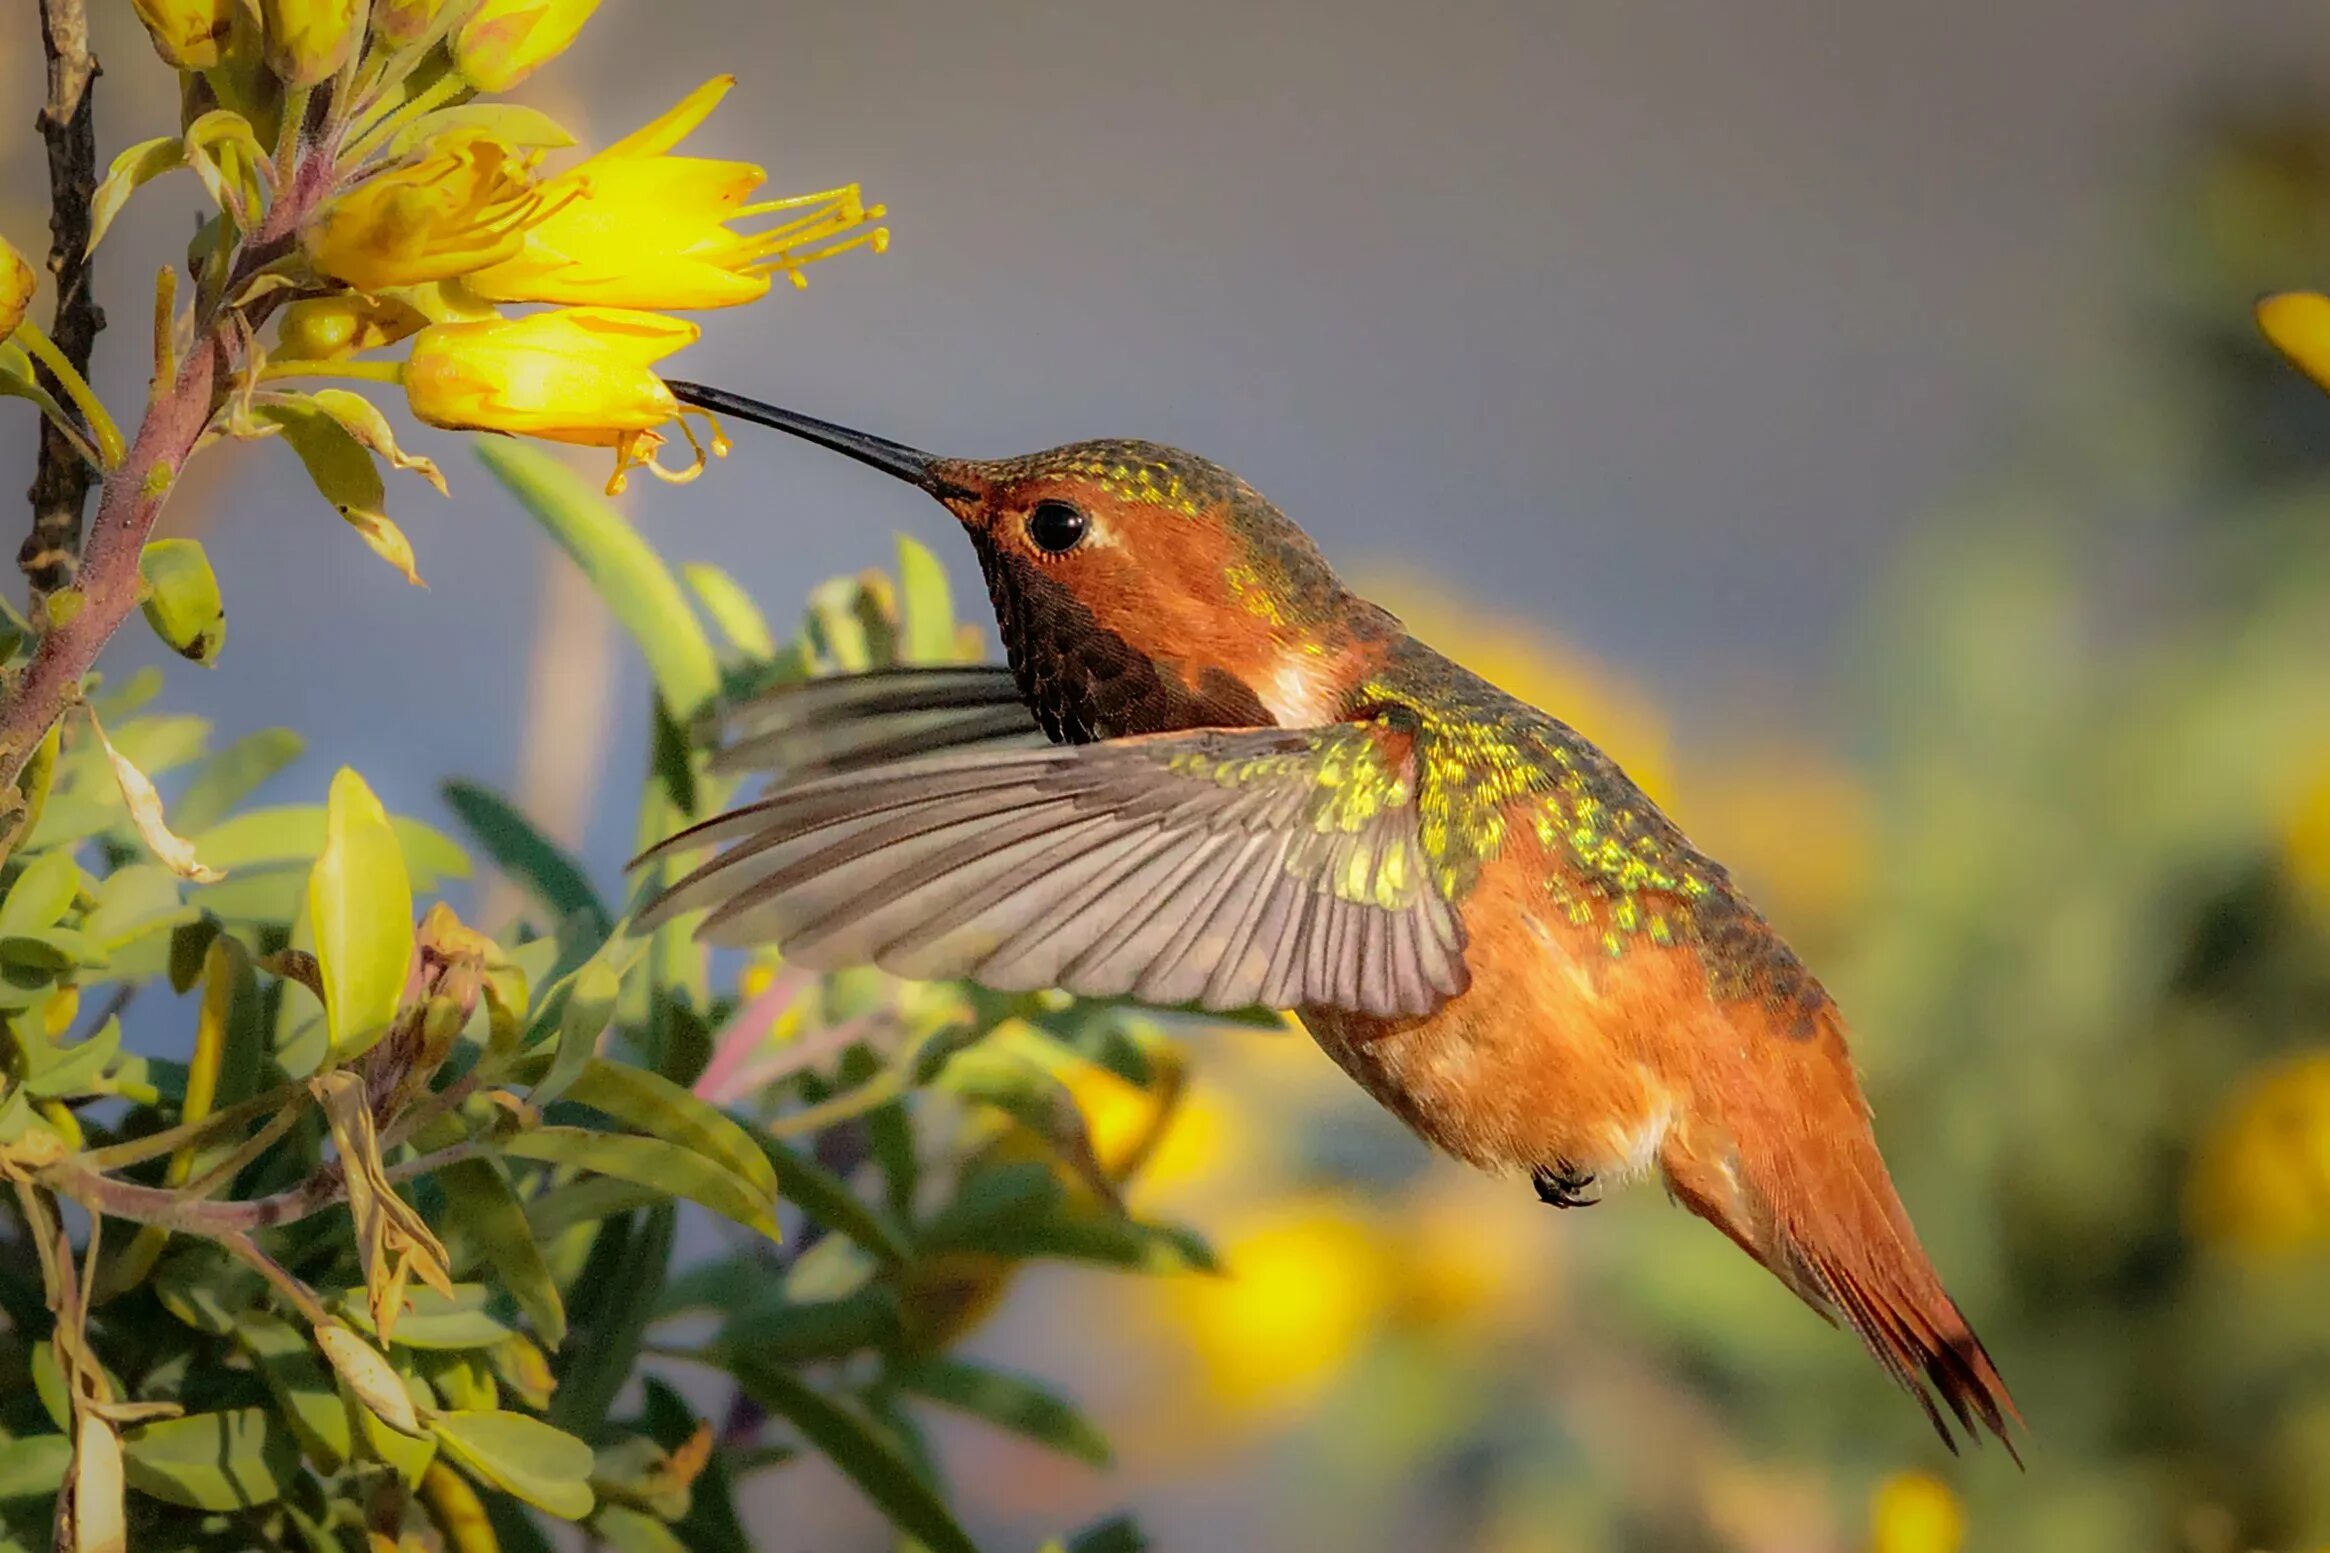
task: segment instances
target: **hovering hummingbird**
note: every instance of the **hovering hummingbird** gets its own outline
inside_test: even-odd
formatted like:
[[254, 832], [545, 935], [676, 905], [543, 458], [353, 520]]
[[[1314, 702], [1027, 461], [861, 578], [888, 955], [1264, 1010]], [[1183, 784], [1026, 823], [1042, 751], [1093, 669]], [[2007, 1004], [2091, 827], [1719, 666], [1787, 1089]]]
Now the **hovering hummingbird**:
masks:
[[728, 844], [652, 907], [652, 920], [709, 909], [698, 932], [716, 944], [774, 944], [812, 968], [872, 963], [904, 976], [1226, 1009], [1291, 1008], [1330, 1058], [1422, 1138], [1476, 1167], [1526, 1175], [1553, 1206], [1590, 1205], [1598, 1181], [1658, 1172], [1671, 1196], [1721, 1230], [1824, 1317], [1847, 1324], [1956, 1448], [1936, 1399], [1970, 1435], [2020, 1419], [2003, 1380], [1923, 1251], [1880, 1157], [1835, 1003], [1777, 933], [1616, 764], [1563, 722], [1506, 694], [1405, 633], [1395, 616], [1345, 588], [1305, 532], [1230, 471], [1183, 451], [1143, 441], [1093, 441], [996, 461], [943, 458], [712, 388], [673, 382], [680, 399], [821, 444], [924, 489], [961, 521], [985, 574], [1009, 666], [898, 668], [789, 686], [742, 709], [722, 766], [782, 773], [767, 797], [674, 836], [658, 854]]

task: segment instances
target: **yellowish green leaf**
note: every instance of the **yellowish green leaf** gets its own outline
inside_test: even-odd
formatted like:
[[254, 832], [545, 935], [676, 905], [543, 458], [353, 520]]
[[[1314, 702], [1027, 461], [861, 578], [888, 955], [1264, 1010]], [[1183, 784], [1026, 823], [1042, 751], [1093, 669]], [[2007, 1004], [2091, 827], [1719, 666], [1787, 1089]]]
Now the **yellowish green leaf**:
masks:
[[213, 665], [223, 644], [226, 626], [220, 587], [203, 546], [197, 540], [181, 537], [150, 541], [140, 555], [140, 572], [143, 583], [141, 606], [146, 619], [158, 637], [178, 655], [205, 666]]
[[359, 1054], [379, 1039], [397, 1013], [408, 975], [414, 944], [412, 893], [401, 848], [377, 797], [357, 773], [345, 767], [334, 777], [327, 807], [326, 843], [310, 876], [308, 903], [324, 990], [333, 1051], [342, 1061]]
[[225, 1511], [271, 1502], [281, 1495], [299, 1468], [296, 1438], [266, 1408], [252, 1407], [228, 1411], [200, 1413], [141, 1426], [124, 1436], [124, 1471], [129, 1486], [148, 1496], [195, 1510]]
[[184, 146], [177, 136], [164, 136], [140, 142], [117, 154], [95, 192], [91, 206], [91, 230], [86, 251], [92, 253], [137, 188], [147, 182], [185, 164]]
[[431, 1420], [431, 1430], [450, 1457], [483, 1482], [561, 1518], [577, 1521], [589, 1514], [596, 1503], [588, 1482], [595, 1455], [584, 1441], [527, 1415], [501, 1411], [474, 1412], [448, 1411]]

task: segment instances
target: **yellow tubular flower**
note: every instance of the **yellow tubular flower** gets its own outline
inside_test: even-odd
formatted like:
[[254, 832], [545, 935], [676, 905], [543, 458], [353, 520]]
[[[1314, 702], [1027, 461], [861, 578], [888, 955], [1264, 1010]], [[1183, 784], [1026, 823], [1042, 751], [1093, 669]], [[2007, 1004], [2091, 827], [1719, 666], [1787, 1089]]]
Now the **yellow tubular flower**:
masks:
[[484, 0], [450, 40], [454, 62], [462, 77], [482, 92], [503, 93], [566, 49], [598, 6], [599, 0]]
[[2289, 292], [2266, 297], [2256, 305], [2256, 319], [2268, 339], [2290, 360], [2316, 382], [2330, 389], [2330, 297], [2310, 292]]
[[420, 157], [361, 182], [323, 207], [301, 234], [305, 254], [317, 270], [368, 292], [447, 279], [513, 257], [522, 247], [526, 225], [541, 216], [546, 206], [528, 173], [528, 161], [508, 144], [482, 130], [453, 130], [430, 142]]
[[37, 275], [30, 262], [11, 244], [0, 238], [0, 340], [13, 336], [24, 322], [37, 288]]
[[406, 303], [388, 297], [370, 298], [349, 294], [298, 301], [284, 310], [280, 325], [280, 353], [289, 359], [326, 360], [392, 344], [417, 332], [428, 323], [426, 316]]
[[392, 48], [406, 46], [427, 37], [445, 8], [446, 0], [373, 0], [369, 22], [372, 34], [378, 41]]
[[[766, 295], [773, 273], [783, 271], [802, 284], [802, 266], [864, 244], [880, 252], [888, 233], [865, 226], [884, 212], [864, 205], [857, 186], [751, 204], [743, 203], [766, 179], [764, 169], [749, 163], [674, 156], [667, 153], [709, 115], [735, 81], [723, 75], [705, 83], [656, 120], [544, 185], [549, 213], [528, 229], [520, 254], [468, 278], [471, 289], [493, 299], [697, 310], [742, 304]], [[727, 222], [783, 212], [791, 218], [760, 232], [734, 232]]]
[[314, 86], [339, 71], [360, 34], [358, 0], [261, 0], [260, 9], [265, 41], [264, 56], [268, 68], [290, 87]]
[[133, 8], [150, 35], [160, 57], [173, 69], [210, 69], [219, 65], [232, 22], [233, 0], [132, 0]]
[[694, 342], [701, 333], [694, 324], [660, 315], [612, 308], [571, 308], [518, 318], [431, 325], [417, 335], [402, 379], [416, 418], [441, 427], [500, 431], [577, 444], [614, 447], [619, 458], [609, 492], [619, 491], [629, 469], [643, 465], [666, 480], [686, 480], [701, 472], [706, 456], [727, 451], [715, 432], [708, 449], [682, 421], [682, 430], [697, 453], [693, 465], [675, 471], [655, 463], [654, 454], [665, 440], [656, 428], [680, 420], [682, 409], [651, 364]]

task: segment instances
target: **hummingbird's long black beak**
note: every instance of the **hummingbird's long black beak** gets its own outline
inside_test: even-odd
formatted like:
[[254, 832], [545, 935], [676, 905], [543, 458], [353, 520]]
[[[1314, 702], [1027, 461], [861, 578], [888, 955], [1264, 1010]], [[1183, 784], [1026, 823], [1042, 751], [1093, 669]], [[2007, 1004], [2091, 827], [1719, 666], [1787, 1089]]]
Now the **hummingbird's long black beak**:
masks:
[[685, 381], [667, 380], [667, 386], [679, 401], [723, 415], [786, 432], [838, 452], [921, 488], [943, 501], [975, 497], [977, 493], [950, 474], [956, 463], [870, 434], [852, 430], [721, 389]]

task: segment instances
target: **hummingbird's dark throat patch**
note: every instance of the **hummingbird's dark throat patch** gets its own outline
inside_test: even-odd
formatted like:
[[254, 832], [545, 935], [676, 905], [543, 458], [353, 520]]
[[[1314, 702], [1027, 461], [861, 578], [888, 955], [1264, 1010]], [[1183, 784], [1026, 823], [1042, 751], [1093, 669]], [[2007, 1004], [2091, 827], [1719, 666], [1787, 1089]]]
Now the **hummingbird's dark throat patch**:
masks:
[[999, 551], [979, 530], [969, 531], [985, 575], [1007, 658], [1023, 697], [1048, 736], [1057, 742], [1082, 743], [1131, 734], [1205, 727], [1274, 727], [1276, 720], [1248, 685], [1214, 665], [1203, 669], [1194, 684], [1107, 629], [1069, 589], [1025, 558]]

